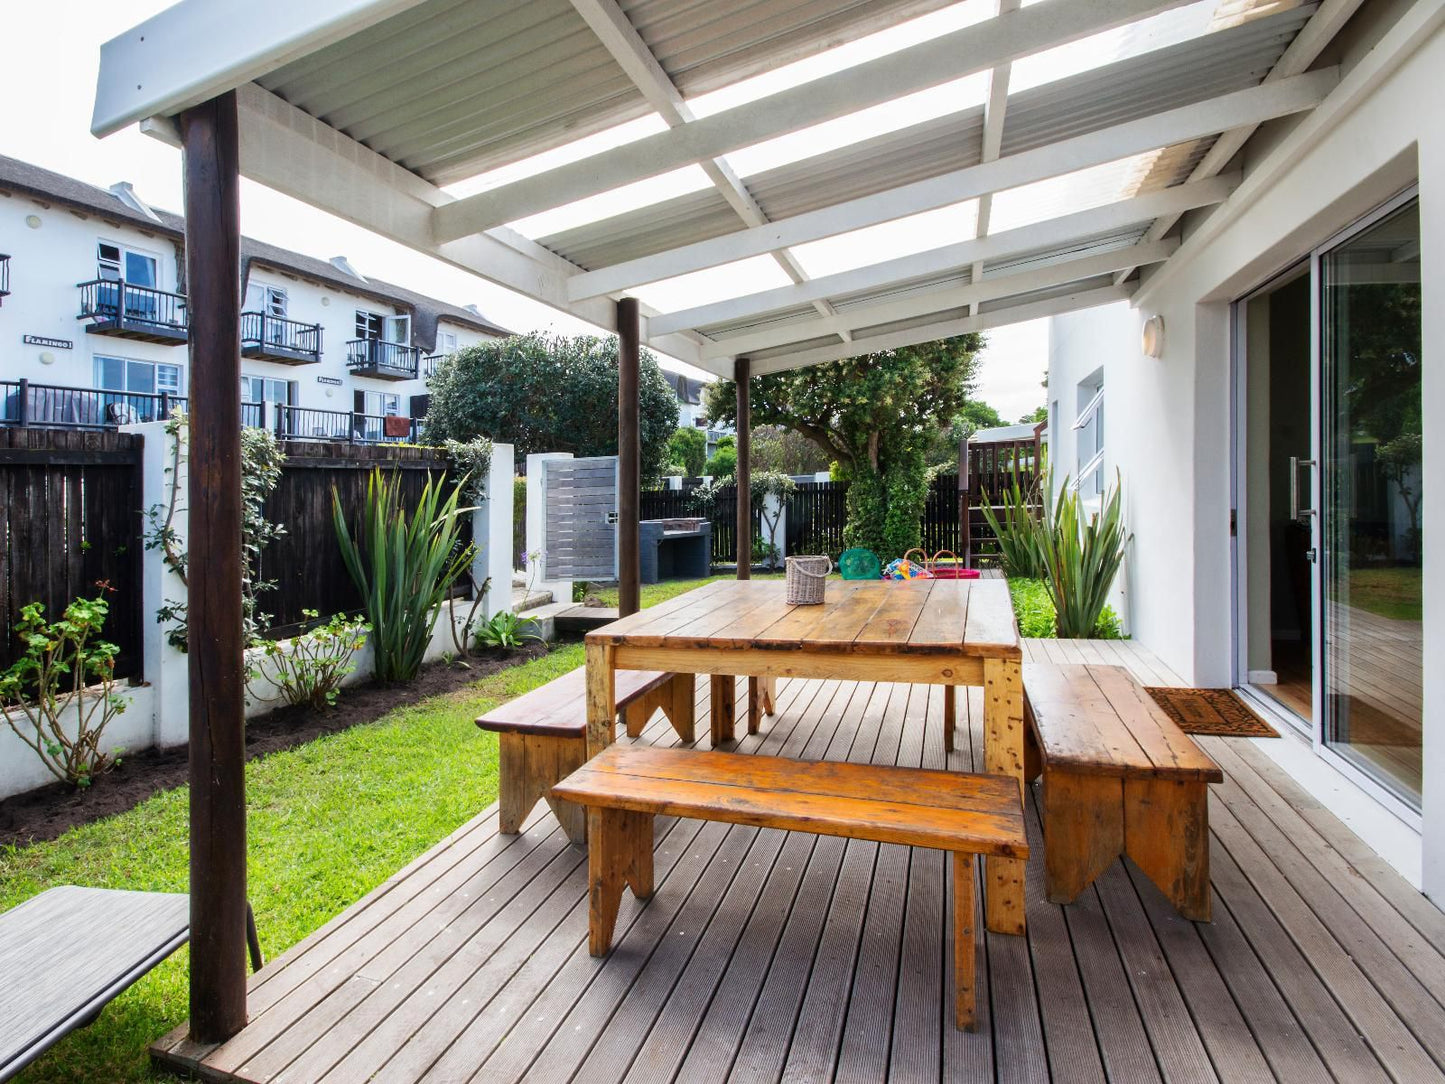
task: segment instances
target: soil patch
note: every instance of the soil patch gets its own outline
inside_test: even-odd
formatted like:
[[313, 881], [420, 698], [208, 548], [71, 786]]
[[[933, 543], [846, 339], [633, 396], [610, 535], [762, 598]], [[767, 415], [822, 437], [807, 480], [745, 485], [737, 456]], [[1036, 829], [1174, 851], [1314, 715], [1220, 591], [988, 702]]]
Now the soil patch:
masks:
[[[70, 828], [131, 809], [155, 794], [188, 782], [188, 746], [182, 745], [164, 749], [151, 749], [124, 756], [122, 763], [83, 791], [58, 782], [0, 801], [0, 847], [53, 840]], [[288, 705], [248, 721], [246, 727], [247, 760], [303, 744], [321, 736], [376, 720], [396, 708], [456, 690], [496, 672], [546, 654], [545, 645], [531, 644], [506, 656], [472, 658], [469, 667], [438, 662], [424, 667], [415, 682], [388, 686], [369, 681], [344, 689], [336, 707], [320, 711]]]

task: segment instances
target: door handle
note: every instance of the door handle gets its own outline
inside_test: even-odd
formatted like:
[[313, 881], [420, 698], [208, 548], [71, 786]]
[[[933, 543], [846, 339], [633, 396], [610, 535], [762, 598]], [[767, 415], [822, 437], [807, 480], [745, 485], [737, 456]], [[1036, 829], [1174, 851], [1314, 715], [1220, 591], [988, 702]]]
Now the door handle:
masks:
[[1298, 521], [1307, 516], [1315, 516], [1316, 510], [1312, 508], [1300, 508], [1299, 479], [1299, 469], [1303, 467], [1314, 468], [1318, 462], [1314, 459], [1302, 459], [1292, 455], [1289, 459], [1289, 494], [1290, 516], [1291, 520]]

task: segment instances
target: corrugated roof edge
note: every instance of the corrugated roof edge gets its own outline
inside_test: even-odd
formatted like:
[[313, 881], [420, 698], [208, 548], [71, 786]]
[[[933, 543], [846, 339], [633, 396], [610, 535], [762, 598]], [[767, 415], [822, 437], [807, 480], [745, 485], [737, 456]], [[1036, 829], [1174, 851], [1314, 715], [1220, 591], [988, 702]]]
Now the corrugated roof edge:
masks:
[[[363, 297], [375, 299], [410, 309], [414, 318], [413, 336], [424, 349], [434, 349], [437, 323], [443, 320], [495, 335], [509, 335], [513, 332], [466, 308], [378, 279], [361, 280], [347, 275], [326, 261], [245, 237], [242, 241], [243, 280], [248, 277], [251, 264], [260, 264], [277, 271], [292, 274]], [[74, 178], [8, 156], [0, 155], [0, 187], [38, 199], [118, 220], [154, 234], [163, 234], [178, 242], [184, 242], [184, 219], [175, 213], [156, 208], [156, 220], [140, 213], [113, 193]], [[182, 249], [178, 243], [178, 268]], [[182, 267], [177, 279], [184, 277]]]

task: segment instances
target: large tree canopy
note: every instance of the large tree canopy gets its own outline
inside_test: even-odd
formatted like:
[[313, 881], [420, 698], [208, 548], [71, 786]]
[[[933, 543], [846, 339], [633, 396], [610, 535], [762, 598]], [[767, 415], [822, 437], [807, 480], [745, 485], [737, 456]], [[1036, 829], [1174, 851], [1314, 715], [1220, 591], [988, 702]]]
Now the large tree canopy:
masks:
[[[616, 454], [618, 446], [618, 339], [587, 337], [566, 338], [536, 333], [491, 341], [467, 348], [444, 360], [428, 384], [430, 400], [423, 437], [427, 442], [439, 444], [446, 439], [465, 441], [480, 436], [515, 445], [518, 454], [561, 451], [583, 456]], [[658, 477], [666, 456], [668, 441], [678, 425], [677, 399], [650, 351], [642, 350], [640, 368], [640, 423], [641, 467], [644, 478]]]
[[[974, 386], [977, 356], [985, 341], [978, 333], [755, 378], [750, 389], [753, 423], [779, 425], [809, 438], [838, 466], [849, 484], [846, 544], [868, 546], [887, 558], [897, 556], [920, 542], [920, 521], [929, 486], [927, 451], [931, 440], [962, 411]], [[708, 387], [705, 406], [710, 420], [736, 422], [736, 390], [733, 382], [721, 381]]]

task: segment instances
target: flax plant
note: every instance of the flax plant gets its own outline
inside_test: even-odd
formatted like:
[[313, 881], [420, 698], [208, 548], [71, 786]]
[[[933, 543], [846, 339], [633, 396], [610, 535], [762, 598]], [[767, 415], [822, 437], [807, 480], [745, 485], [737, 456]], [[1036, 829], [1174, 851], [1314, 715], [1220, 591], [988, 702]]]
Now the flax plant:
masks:
[[1087, 638], [1092, 636], [1107, 602], [1108, 593], [1121, 566], [1129, 538], [1122, 522], [1122, 486], [1116, 475], [1116, 483], [1104, 496], [1100, 512], [1085, 514], [1077, 489], [1065, 478], [1053, 506], [1043, 538], [1043, 552], [1048, 590], [1055, 606], [1058, 636], [1062, 638]]
[[398, 477], [387, 478], [377, 468], [368, 479], [367, 496], [358, 533], [354, 539], [334, 487], [332, 492], [333, 520], [344, 563], [363, 597], [375, 653], [375, 677], [382, 682], [409, 681], [417, 675], [452, 582], [472, 563], [476, 546], [459, 544], [460, 516], [465, 510], [457, 507], [466, 478], [445, 497], [446, 475], [434, 481], [430, 476], [412, 510], [404, 506]]
[[1047, 576], [1044, 554], [1048, 532], [1046, 511], [1041, 494], [1041, 480], [1047, 476], [1041, 471], [1026, 484], [1021, 483], [1019, 471], [1015, 465], [1010, 486], [1001, 492], [1002, 520], [998, 517], [987, 499], [980, 505], [984, 518], [997, 540], [1004, 573], [1008, 578], [1042, 579]]

